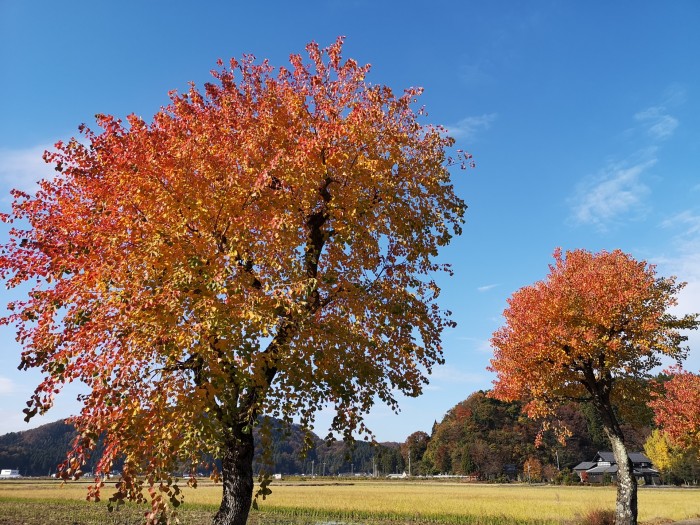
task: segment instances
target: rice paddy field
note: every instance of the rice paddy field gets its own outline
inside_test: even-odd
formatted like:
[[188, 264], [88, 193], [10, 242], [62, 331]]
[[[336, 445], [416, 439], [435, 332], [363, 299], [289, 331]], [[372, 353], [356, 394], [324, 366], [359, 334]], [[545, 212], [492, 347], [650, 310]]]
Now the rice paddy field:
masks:
[[[455, 523], [486, 525], [521, 524], [525, 525], [576, 524], [593, 511], [614, 508], [615, 487], [490, 485], [425, 481], [383, 481], [319, 482], [315, 481], [277, 482], [272, 486], [273, 494], [260, 504], [260, 511], [252, 513], [251, 524], [281, 524], [410, 523], [414, 524]], [[113, 513], [108, 513], [104, 503], [85, 503], [86, 483], [75, 482], [64, 485], [54, 480], [2, 480], [0, 484], [0, 525], [42, 525], [46, 524], [95, 525], [100, 524], [137, 525], [144, 509], [129, 505]], [[641, 487], [639, 493], [639, 522], [656, 525], [696, 519], [700, 525], [700, 489], [657, 487]], [[180, 520], [185, 525], [204, 525], [209, 523], [220, 501], [221, 487], [204, 480], [197, 489], [186, 489], [185, 504], [181, 509]]]

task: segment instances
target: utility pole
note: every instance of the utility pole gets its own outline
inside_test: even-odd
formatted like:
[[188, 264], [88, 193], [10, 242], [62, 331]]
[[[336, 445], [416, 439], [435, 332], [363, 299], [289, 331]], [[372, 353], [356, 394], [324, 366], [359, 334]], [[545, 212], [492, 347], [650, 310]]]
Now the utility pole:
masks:
[[325, 470], [326, 462], [324, 461], [322, 465], [322, 477], [325, 477]]
[[314, 477], [314, 470], [315, 460], [312, 460], [312, 469], [311, 476]]
[[409, 447], [408, 458], [408, 475], [410, 478], [411, 474], [411, 451]]

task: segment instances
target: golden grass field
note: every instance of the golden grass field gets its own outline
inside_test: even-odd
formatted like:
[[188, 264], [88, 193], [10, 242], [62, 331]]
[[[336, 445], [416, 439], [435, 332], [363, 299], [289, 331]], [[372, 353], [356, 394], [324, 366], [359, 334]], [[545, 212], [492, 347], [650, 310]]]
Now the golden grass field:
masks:
[[[615, 487], [491, 485], [421, 481], [376, 481], [330, 482], [302, 481], [298, 482], [277, 482], [272, 485], [273, 494], [260, 504], [261, 514], [266, 515], [329, 518], [358, 522], [369, 521], [472, 523], [571, 523], [592, 510], [614, 508]], [[641, 487], [639, 493], [639, 522], [657, 524], [696, 518], [700, 518], [700, 489]], [[73, 482], [63, 486], [57, 481], [44, 480], [28, 481], [0, 481], [0, 524], [15, 522], [3, 521], [3, 509], [24, 502], [76, 503], [85, 498], [86, 482]], [[186, 489], [184, 509], [213, 512], [220, 501], [221, 487], [206, 480], [196, 489]], [[85, 504], [85, 512], [106, 513], [104, 505]], [[109, 490], [104, 493], [106, 500]]]

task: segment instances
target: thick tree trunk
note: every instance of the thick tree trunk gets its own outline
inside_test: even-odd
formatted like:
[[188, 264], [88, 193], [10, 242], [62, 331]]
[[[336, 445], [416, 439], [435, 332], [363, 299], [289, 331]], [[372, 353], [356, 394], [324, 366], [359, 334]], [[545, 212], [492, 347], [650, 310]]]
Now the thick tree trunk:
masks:
[[637, 516], [638, 512], [637, 503], [637, 481], [633, 474], [633, 465], [629, 458], [627, 449], [621, 436], [607, 429], [606, 430], [612, 446], [614, 456], [618, 467], [617, 480], [616, 515], [615, 525], [637, 525]]
[[592, 395], [592, 400], [595, 407], [602, 419], [604, 431], [610, 442], [618, 469], [617, 476], [617, 491], [615, 517], [615, 525], [637, 525], [637, 483], [633, 473], [633, 467], [624, 442], [624, 436], [614, 409], [610, 401], [610, 393], [613, 379], [608, 372], [605, 380], [601, 382], [595, 379], [594, 371], [588, 371], [589, 380], [588, 387]]
[[254, 484], [253, 479], [253, 468], [254, 444], [252, 431], [244, 432], [243, 425], [236, 425], [231, 436], [227, 441], [222, 463], [223, 493], [221, 505], [213, 521], [213, 525], [245, 525], [250, 511]]

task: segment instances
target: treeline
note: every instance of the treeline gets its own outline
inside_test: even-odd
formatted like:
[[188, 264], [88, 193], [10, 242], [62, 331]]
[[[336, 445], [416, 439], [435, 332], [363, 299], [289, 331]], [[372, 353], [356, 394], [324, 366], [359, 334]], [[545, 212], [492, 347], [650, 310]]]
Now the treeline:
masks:
[[[522, 476], [527, 468], [536, 479], [554, 479], [571, 470], [578, 463], [591, 460], [599, 450], [609, 450], [610, 446], [603, 432], [602, 423], [591, 406], [572, 404], [560, 408], [556, 418], [572, 432], [564, 447], [560, 444], [552, 433], [545, 433], [542, 445], [535, 447], [535, 439], [540, 429], [540, 423], [527, 418], [518, 402], [505, 403], [488, 397], [486, 392], [478, 391], [449, 410], [442, 420], [434, 424], [430, 434], [420, 431], [412, 433], [404, 443], [383, 443], [373, 446], [361, 441], [350, 447], [341, 441], [327, 444], [316, 436], [312, 436], [313, 445], [302, 459], [305, 433], [297, 426], [287, 430], [273, 425], [271, 464], [268, 470], [285, 474], [328, 475], [368, 473], [381, 476], [405, 472], [412, 475], [467, 475], [482, 480], [492, 480]], [[652, 428], [624, 427], [630, 450], [641, 451]], [[262, 458], [258, 455], [257, 464], [262, 465]]]
[[[561, 407], [557, 415], [557, 420], [571, 431], [571, 436], [563, 447], [552, 433], [545, 433], [542, 445], [536, 448], [535, 442], [541, 423], [525, 417], [521, 404], [516, 402], [506, 403], [488, 397], [486, 392], [478, 391], [449, 410], [441, 422], [434, 424], [431, 435], [416, 433], [409, 437], [406, 446], [413, 456], [414, 474], [447, 474], [470, 475], [482, 480], [491, 480], [506, 477], [516, 477], [523, 472], [527, 462], [541, 466], [541, 477], [552, 478], [581, 462], [591, 460], [598, 450], [610, 449], [603, 431], [601, 423], [592, 407], [572, 404]], [[626, 432], [630, 442], [630, 450], [641, 450], [647, 430], [627, 428]]]
[[[271, 473], [318, 475], [332, 476], [357, 473], [384, 475], [403, 472], [405, 468], [399, 443], [384, 443], [373, 446], [365, 442], [359, 442], [351, 447], [341, 441], [328, 444], [313, 433], [308, 437], [301, 427], [294, 425], [288, 428], [279, 421], [272, 418], [269, 422], [269, 443], [271, 452], [267, 458], [262, 455], [264, 437], [261, 431], [262, 425], [255, 428], [256, 452], [254, 471], [259, 472], [262, 468]], [[59, 464], [64, 461], [76, 433], [74, 428], [62, 421], [56, 421], [30, 430], [10, 433], [0, 436], [0, 469], [18, 469], [23, 476], [46, 476], [55, 473]], [[310, 440], [311, 447], [305, 451], [306, 439]], [[91, 471], [95, 465], [87, 464], [85, 471]], [[119, 470], [121, 465], [117, 462], [114, 470]]]
[[[430, 434], [420, 431], [412, 433], [404, 443], [382, 443], [374, 445], [358, 441], [352, 447], [343, 442], [327, 443], [313, 433], [307, 433], [297, 425], [287, 427], [277, 420], [271, 419], [255, 428], [256, 452], [255, 473], [263, 469], [270, 473], [336, 476], [358, 474], [384, 476], [406, 472], [412, 475], [434, 475], [439, 474], [468, 475], [481, 480], [494, 480], [527, 476], [533, 479], [576, 481], [570, 470], [580, 462], [592, 460], [598, 450], [609, 450], [609, 446], [596, 413], [591, 406], [574, 404], [561, 407], [556, 418], [572, 432], [564, 447], [550, 434], [545, 434], [541, 447], [535, 447], [535, 439], [541, 424], [526, 417], [519, 402], [505, 403], [488, 397], [486, 392], [478, 391], [449, 410], [442, 420], [434, 424]], [[0, 468], [18, 468], [23, 475], [38, 476], [55, 472], [57, 465], [63, 461], [75, 433], [73, 428], [62, 422], [55, 422], [35, 429], [0, 436]], [[700, 474], [700, 463], [695, 455], [676, 450], [651, 435], [651, 427], [624, 427], [630, 451], [645, 451], [662, 471], [663, 479], [676, 483], [696, 481]], [[269, 453], [263, 458], [263, 444], [268, 444]]]
[[[601, 420], [591, 405], [574, 403], [560, 407], [555, 419], [572, 433], [563, 447], [551, 432], [544, 434], [541, 446], [535, 447], [535, 439], [541, 427], [540, 423], [526, 417], [519, 402], [506, 403], [490, 398], [485, 391], [478, 391], [449, 410], [441, 422], [434, 424], [431, 435], [421, 432], [413, 433], [401, 447], [405, 458], [409, 453], [412, 458], [412, 474], [434, 475], [439, 474], [468, 475], [480, 480], [529, 479], [536, 481], [579, 482], [578, 476], [571, 469], [582, 461], [590, 461], [598, 451], [610, 450], [610, 445], [604, 433]], [[684, 449], [670, 443], [664, 435], [651, 427], [651, 412], [636, 415], [635, 421], [648, 421], [648, 425], [632, 426], [623, 424], [623, 430], [630, 452], [644, 451], [660, 472], [662, 481], [675, 484], [697, 484], [700, 480], [700, 450]]]
[[45, 476], [55, 473], [59, 464], [65, 460], [67, 452], [76, 434], [74, 428], [62, 421], [57, 421], [30, 430], [10, 433], [0, 436], [0, 469], [18, 469], [23, 476]]
[[[448, 412], [440, 423], [435, 423], [430, 435], [421, 431], [411, 434], [404, 443], [382, 443], [375, 445], [360, 441], [351, 446], [341, 441], [328, 443], [313, 433], [308, 434], [296, 424], [288, 427], [277, 420], [269, 419], [266, 424], [257, 426], [254, 431], [256, 443], [255, 473], [263, 469], [272, 473], [337, 476], [341, 475], [364, 474], [383, 476], [406, 472], [412, 475], [454, 474], [475, 476], [481, 479], [494, 479], [521, 471], [527, 459], [536, 458], [544, 466], [550, 465], [564, 469], [572, 467], [581, 461], [591, 459], [597, 451], [608, 448], [602, 429], [592, 410], [564, 407], [560, 412], [561, 419], [571, 430], [573, 435], [564, 448], [553, 439], [545, 440], [545, 447], [535, 448], [534, 441], [540, 424], [524, 417], [519, 403], [504, 403], [487, 397], [485, 392], [476, 392]], [[63, 461], [75, 435], [74, 429], [63, 422], [54, 422], [34, 429], [0, 436], [0, 468], [18, 468], [24, 476], [41, 476], [56, 472], [57, 466]], [[262, 457], [263, 441], [270, 445], [268, 457]], [[630, 448], [642, 450], [643, 439]]]
[[[256, 454], [254, 464], [254, 471], [265, 470], [272, 473], [329, 476], [361, 474], [385, 476], [394, 473], [402, 473], [405, 469], [400, 443], [386, 442], [373, 445], [366, 442], [357, 442], [351, 445], [341, 441], [326, 442], [313, 433], [308, 436], [299, 425], [286, 426], [280, 421], [270, 418], [267, 422], [255, 428]], [[270, 444], [268, 457], [264, 457], [262, 445], [268, 439]], [[269, 438], [263, 438], [266, 424]]]

